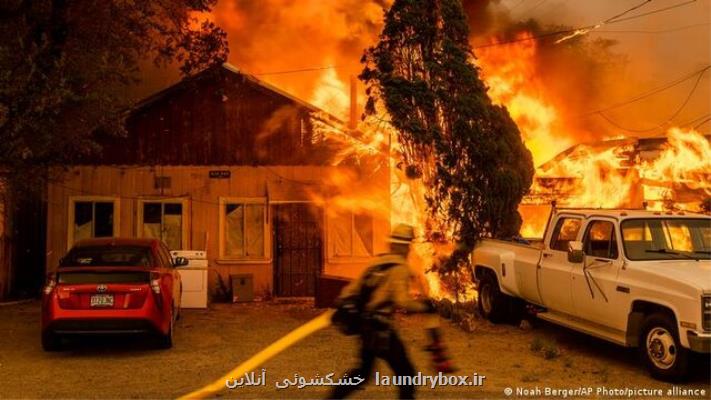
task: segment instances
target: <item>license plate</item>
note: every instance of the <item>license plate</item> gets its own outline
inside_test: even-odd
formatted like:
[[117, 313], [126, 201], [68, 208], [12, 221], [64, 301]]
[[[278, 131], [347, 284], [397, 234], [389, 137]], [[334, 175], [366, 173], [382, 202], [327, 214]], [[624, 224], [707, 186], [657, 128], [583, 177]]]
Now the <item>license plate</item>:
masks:
[[99, 294], [90, 296], [90, 307], [112, 307], [114, 304], [114, 296], [105, 294]]

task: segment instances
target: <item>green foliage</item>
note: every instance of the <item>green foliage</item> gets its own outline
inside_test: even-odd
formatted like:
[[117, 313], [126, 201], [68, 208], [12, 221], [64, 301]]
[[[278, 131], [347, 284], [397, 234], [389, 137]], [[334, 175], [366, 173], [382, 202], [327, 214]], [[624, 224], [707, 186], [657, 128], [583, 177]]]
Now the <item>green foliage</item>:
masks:
[[385, 25], [377, 45], [368, 50], [363, 59], [366, 66], [361, 76], [368, 86], [366, 112], [372, 114], [383, 105], [391, 117], [392, 125], [397, 129], [408, 176], [422, 178], [428, 190], [427, 199], [431, 214], [429, 230], [430, 239], [442, 236], [461, 244], [439, 272], [452, 272], [464, 264], [476, 241], [483, 237], [509, 237], [517, 234], [522, 222], [516, 208], [532, 183], [533, 171], [532, 157], [522, 142], [519, 130], [506, 109], [491, 102], [473, 59], [468, 40], [469, 28], [459, 0], [396, 0], [385, 16]]
[[530, 345], [530, 350], [535, 353], [541, 353], [544, 359], [551, 360], [559, 357], [561, 353], [556, 342], [553, 340], [546, 339], [536, 336], [532, 341]]
[[70, 162], [96, 149], [95, 132], [118, 134], [123, 132], [123, 117], [130, 102], [125, 94], [129, 85], [138, 82], [140, 64], [152, 59], [158, 66], [178, 61], [184, 74], [189, 74], [225, 59], [227, 54], [226, 34], [210, 22], [200, 24], [191, 17], [193, 12], [209, 11], [217, 0], [179, 0], [157, 1], [90, 0], [82, 1], [53, 0], [9, 0], [0, 4], [0, 170], [11, 182], [37, 184], [26, 179], [30, 172], [41, 172], [33, 176], [43, 177], [47, 166]]
[[544, 340], [541, 337], [535, 336], [530, 345], [530, 350], [533, 352], [540, 352], [543, 348], [545, 344]]

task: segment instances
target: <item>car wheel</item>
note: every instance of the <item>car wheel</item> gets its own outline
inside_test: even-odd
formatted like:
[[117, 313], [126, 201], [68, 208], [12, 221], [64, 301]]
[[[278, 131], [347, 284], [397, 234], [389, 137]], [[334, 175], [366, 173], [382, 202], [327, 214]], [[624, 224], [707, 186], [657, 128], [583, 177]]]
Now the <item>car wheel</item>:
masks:
[[480, 314], [485, 318], [494, 323], [505, 322], [508, 316], [510, 298], [501, 292], [495, 277], [487, 271], [482, 277], [479, 283], [478, 299], [477, 303]]
[[175, 318], [174, 307], [171, 307], [170, 320], [169, 329], [167, 333], [159, 336], [159, 347], [163, 349], [167, 349], [172, 348], [173, 344], [173, 335]]
[[50, 352], [57, 351], [61, 350], [61, 337], [55, 333], [50, 331], [43, 332], [41, 337], [42, 347], [44, 351]]
[[666, 381], [677, 381], [682, 379], [686, 376], [688, 364], [689, 351], [681, 346], [676, 323], [672, 317], [665, 313], [655, 313], [645, 318], [642, 327], [640, 339], [640, 354], [651, 374], [654, 378]]

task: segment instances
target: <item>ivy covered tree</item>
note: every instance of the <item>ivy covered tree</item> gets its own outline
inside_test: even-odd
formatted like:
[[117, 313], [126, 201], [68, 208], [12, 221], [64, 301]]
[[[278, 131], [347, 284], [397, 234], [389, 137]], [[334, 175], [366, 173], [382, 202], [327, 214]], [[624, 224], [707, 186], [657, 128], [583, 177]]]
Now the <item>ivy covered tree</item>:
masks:
[[525, 146], [518, 128], [504, 107], [493, 104], [480, 77], [469, 42], [469, 28], [460, 0], [395, 0], [385, 16], [385, 23], [377, 45], [367, 50], [363, 58], [365, 67], [361, 75], [367, 86], [368, 100], [365, 113], [372, 114], [384, 108], [397, 132], [407, 176], [412, 179], [422, 179], [427, 191], [426, 195], [430, 216], [427, 230], [428, 240], [452, 240], [459, 244], [450, 258], [440, 268], [443, 273], [455, 271], [465, 263], [476, 242], [483, 237], [509, 237], [517, 235], [522, 221], [516, 208], [531, 185], [534, 171], [531, 154]]
[[94, 134], [98, 132], [120, 134], [124, 128], [122, 118], [133, 100], [126, 95], [130, 85], [138, 82], [140, 66], [152, 60], [158, 65], [179, 64], [183, 74], [189, 74], [225, 60], [227, 55], [226, 34], [211, 22], [207, 21], [201, 23], [194, 18], [195, 13], [211, 11], [217, 0], [177, 0], [155, 1], [92, 0], [80, 1], [57, 0], [9, 0], [0, 2], [0, 178], [19, 185], [26, 184], [42, 187], [35, 178], [43, 178], [48, 166], [67, 163], [96, 149]]

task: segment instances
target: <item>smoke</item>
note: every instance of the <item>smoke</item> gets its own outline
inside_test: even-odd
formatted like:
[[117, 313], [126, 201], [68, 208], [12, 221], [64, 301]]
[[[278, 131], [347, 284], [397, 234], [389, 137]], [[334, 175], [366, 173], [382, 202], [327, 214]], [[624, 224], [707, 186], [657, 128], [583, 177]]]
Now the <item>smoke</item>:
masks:
[[[701, 79], [695, 91], [675, 118], [668, 122], [693, 88], [692, 79], [655, 95], [605, 112], [605, 116], [619, 128], [594, 111], [616, 104], [663, 85], [711, 63], [710, 28], [706, 17], [711, 14], [711, 2], [696, 2], [684, 7], [605, 27], [561, 44], [554, 44], [557, 37], [537, 40], [533, 65], [538, 89], [558, 113], [559, 121], [552, 127], [562, 143], [588, 142], [612, 137], [661, 135], [671, 125], [693, 125], [711, 112], [710, 70]], [[230, 49], [229, 61], [241, 69], [341, 117], [346, 112], [349, 77], [361, 73], [360, 60], [365, 49], [375, 44], [381, 31], [384, 11], [393, 0], [221, 0], [208, 17], [227, 32]], [[486, 48], [477, 48], [495, 40], [504, 41], [514, 39], [524, 31], [536, 35], [569, 27], [578, 27], [597, 23], [634, 5], [628, 2], [550, 1], [531, 2], [516, 0], [463, 0], [463, 6], [469, 20], [475, 56], [483, 59], [487, 54]], [[148, 94], [177, 80], [177, 73], [149, 71], [144, 74]], [[639, 12], [670, 5], [654, 1]], [[707, 133], [711, 123], [707, 123], [699, 128]], [[361, 86], [360, 103], [365, 98]]]
[[[579, 141], [589, 141], [612, 136], [630, 136], [645, 137], [662, 135], [672, 126], [693, 127], [711, 112], [711, 75], [707, 71], [694, 90], [694, 78], [659, 93], [604, 112], [606, 118], [591, 112], [621, 103], [669, 83], [711, 64], [711, 26], [707, 17], [711, 14], [711, 2], [698, 1], [663, 11], [603, 26], [569, 43], [556, 44], [557, 37], [539, 40], [539, 74], [558, 100], [557, 106], [562, 108], [566, 122], [578, 136]], [[524, 28], [536, 34], [553, 30], [594, 25], [641, 3], [637, 1], [603, 2], [554, 0], [530, 2], [506, 0], [497, 2], [477, 1], [473, 3], [487, 3], [488, 8], [504, 9], [510, 19], [492, 30], [502, 32], [504, 38], [510, 38], [518, 31]], [[624, 17], [631, 17], [680, 4], [674, 1], [662, 0], [649, 3]], [[709, 132], [710, 123], [698, 127], [703, 132]], [[480, 44], [486, 41], [475, 40]]]
[[363, 0], [326, 1], [318, 0], [221, 0], [213, 12], [215, 22], [227, 32], [230, 46], [230, 61], [240, 68], [306, 100], [311, 100], [324, 70], [303, 71], [291, 73], [287, 71], [333, 66], [341, 82], [348, 82], [349, 75], [359, 75], [361, 68], [359, 60], [365, 48], [375, 43], [379, 34], [385, 5], [383, 1]]

